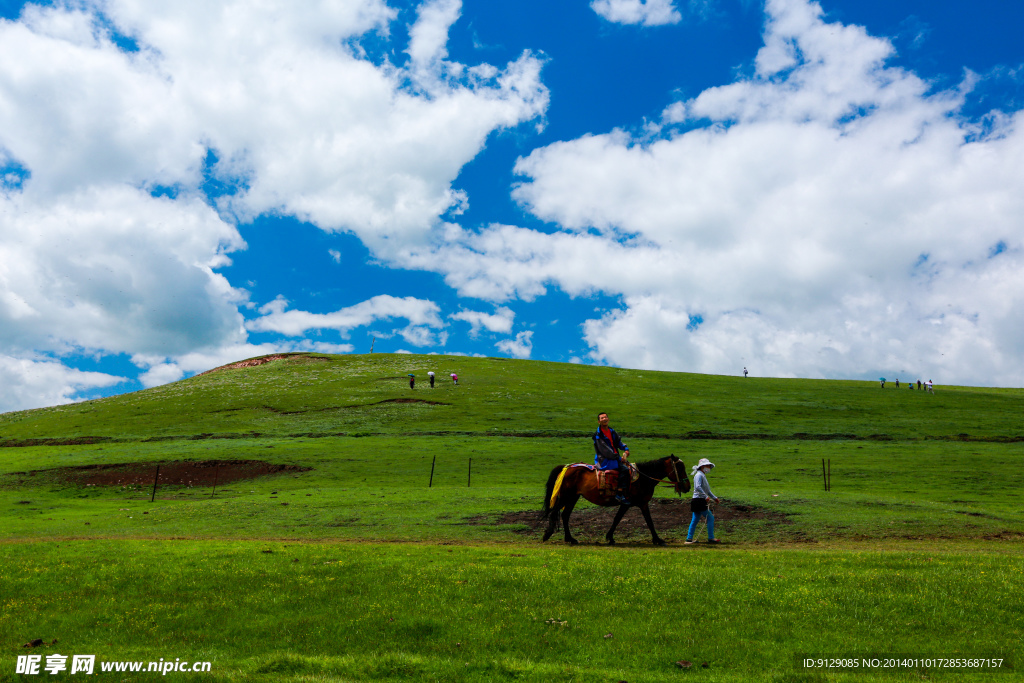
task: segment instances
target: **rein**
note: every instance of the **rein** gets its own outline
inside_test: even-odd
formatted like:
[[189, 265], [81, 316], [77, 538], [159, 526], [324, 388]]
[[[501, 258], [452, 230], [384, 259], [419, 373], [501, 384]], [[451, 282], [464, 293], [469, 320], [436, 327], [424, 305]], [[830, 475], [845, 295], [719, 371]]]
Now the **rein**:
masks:
[[[668, 475], [660, 478], [656, 478], [643, 472], [637, 466], [637, 471], [639, 475], [656, 482], [656, 485], [664, 482]], [[680, 477], [678, 467], [678, 461], [673, 461], [672, 465], [677, 478], [677, 482], [671, 482], [671, 478], [669, 481], [674, 484], [678, 484], [680, 481]]]

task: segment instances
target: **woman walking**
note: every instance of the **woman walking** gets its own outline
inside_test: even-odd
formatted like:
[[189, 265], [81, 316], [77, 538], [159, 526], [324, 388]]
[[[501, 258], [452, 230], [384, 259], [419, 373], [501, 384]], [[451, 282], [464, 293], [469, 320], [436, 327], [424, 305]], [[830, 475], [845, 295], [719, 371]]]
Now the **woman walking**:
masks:
[[706, 458], [701, 458], [697, 465], [692, 468], [693, 480], [693, 495], [691, 501], [691, 510], [692, 516], [687, 535], [686, 544], [694, 544], [694, 533], [700, 518], [704, 517], [707, 523], [708, 543], [719, 543], [720, 541], [714, 537], [714, 517], [708, 506], [708, 502], [713, 499], [716, 503], [720, 500], [712, 493], [706, 475], [716, 466]]

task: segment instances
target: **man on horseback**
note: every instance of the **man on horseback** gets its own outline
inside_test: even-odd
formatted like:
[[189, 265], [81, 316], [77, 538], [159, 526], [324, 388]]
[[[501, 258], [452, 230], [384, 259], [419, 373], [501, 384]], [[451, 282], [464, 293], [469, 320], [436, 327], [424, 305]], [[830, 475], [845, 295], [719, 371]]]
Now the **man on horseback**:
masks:
[[599, 426], [593, 437], [596, 454], [595, 459], [595, 466], [602, 470], [618, 469], [618, 486], [615, 500], [621, 504], [629, 504], [626, 494], [629, 490], [630, 476], [628, 461], [629, 449], [622, 442], [616, 431], [608, 426], [609, 420], [607, 413], [603, 412], [598, 415]]

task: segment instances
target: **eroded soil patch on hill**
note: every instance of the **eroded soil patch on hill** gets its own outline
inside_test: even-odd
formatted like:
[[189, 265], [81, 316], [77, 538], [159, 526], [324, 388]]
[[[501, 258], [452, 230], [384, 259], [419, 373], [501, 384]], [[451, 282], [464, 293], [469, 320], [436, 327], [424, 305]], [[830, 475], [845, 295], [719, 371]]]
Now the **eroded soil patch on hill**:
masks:
[[[659, 532], [688, 528], [691, 518], [690, 499], [659, 498], [651, 500], [649, 507], [655, 527]], [[762, 520], [783, 524], [792, 524], [784, 514], [751, 505], [720, 503], [713, 510], [716, 523], [733, 521]], [[588, 507], [575, 510], [570, 520], [571, 529], [576, 532], [603, 536], [613, 521], [617, 508]], [[536, 511], [522, 511], [502, 514], [496, 522], [482, 517], [468, 520], [472, 524], [526, 525], [528, 529], [520, 529], [519, 533], [534, 535], [546, 527], [547, 523], [541, 519]], [[648, 532], [641, 511], [637, 509], [628, 511], [616, 528], [616, 537], [622, 537], [633, 531]]]
[[[418, 403], [433, 405], [451, 405], [443, 402], [422, 399], [408, 398], [394, 398], [390, 399], [387, 399], [371, 404], [366, 405], [377, 405], [389, 403], [411, 404]], [[361, 406], [350, 406], [353, 407], [363, 407]]]
[[156, 463], [133, 463], [90, 465], [12, 473], [6, 476], [19, 478], [19, 484], [29, 484], [34, 477], [54, 479], [67, 484], [99, 486], [145, 486], [154, 484], [159, 464], [159, 486], [212, 486], [215, 482], [218, 486], [238, 481], [253, 479], [267, 475], [308, 471], [313, 468], [294, 465], [285, 465], [256, 460], [208, 460], [204, 461], [176, 461]]
[[272, 354], [244, 360], [217, 367], [201, 373], [195, 376], [200, 376], [226, 370], [255, 367], [278, 360], [290, 359], [301, 362], [327, 362], [331, 359], [323, 356], [312, 355], [306, 352], [292, 352], [286, 353]]
[[324, 412], [365, 408], [388, 404], [422, 404], [434, 406], [448, 406], [452, 404], [442, 402], [423, 399], [411, 398], [393, 398], [364, 404], [355, 404], [340, 406], [330, 406], [326, 407], [285, 411], [269, 406], [263, 406], [263, 408], [277, 414], [286, 415], [300, 414], [314, 412]]

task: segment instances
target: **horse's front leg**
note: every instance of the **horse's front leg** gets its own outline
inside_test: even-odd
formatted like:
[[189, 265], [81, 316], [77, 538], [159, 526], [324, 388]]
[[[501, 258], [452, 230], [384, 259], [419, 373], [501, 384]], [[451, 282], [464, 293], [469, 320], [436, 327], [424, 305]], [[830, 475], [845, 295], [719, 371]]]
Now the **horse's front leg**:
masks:
[[578, 541], [571, 535], [569, 524], [569, 519], [573, 509], [580, 496], [576, 495], [567, 501], [561, 515], [564, 529], [564, 537], [566, 542], [572, 545], [577, 545]]
[[647, 502], [645, 502], [639, 506], [652, 535], [652, 542], [656, 545], [662, 546], [666, 545], [665, 541], [659, 537], [654, 527]]
[[628, 509], [629, 506], [625, 505], [620, 505], [610, 528], [606, 534], [606, 540], [609, 545], [612, 545], [616, 543], [613, 536], [616, 528], [619, 523]]

